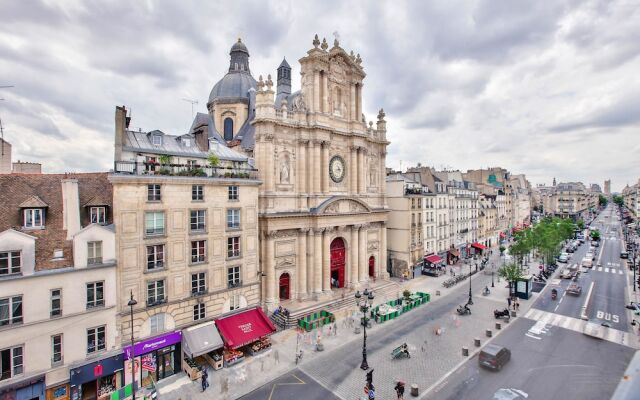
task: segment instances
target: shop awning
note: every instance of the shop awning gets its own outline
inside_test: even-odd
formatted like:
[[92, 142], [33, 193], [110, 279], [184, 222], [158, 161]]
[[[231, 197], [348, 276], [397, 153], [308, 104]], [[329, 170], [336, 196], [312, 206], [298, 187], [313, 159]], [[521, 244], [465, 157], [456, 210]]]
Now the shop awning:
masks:
[[272, 334], [276, 329], [273, 324], [260, 308], [256, 308], [241, 313], [224, 318], [216, 320], [216, 324], [225, 344], [228, 348], [235, 349], [253, 342], [262, 337]]
[[500, 236], [501, 238], [505, 238], [506, 236], [507, 235], [503, 232], [500, 232]]
[[477, 249], [482, 250], [486, 249], [487, 247], [482, 244], [478, 243], [479, 242], [475, 242], [471, 244], [471, 246]]
[[439, 256], [435, 255], [430, 255], [423, 258], [426, 259], [424, 260], [433, 264], [440, 263], [442, 260]]
[[183, 330], [182, 339], [183, 337], [183, 350], [191, 359], [198, 356], [223, 347], [224, 345], [223, 341], [215, 326], [215, 322], [213, 321], [207, 323], [192, 327]]
[[451, 249], [450, 248], [449, 253], [455, 257], [459, 257], [459, 251], [456, 249]]

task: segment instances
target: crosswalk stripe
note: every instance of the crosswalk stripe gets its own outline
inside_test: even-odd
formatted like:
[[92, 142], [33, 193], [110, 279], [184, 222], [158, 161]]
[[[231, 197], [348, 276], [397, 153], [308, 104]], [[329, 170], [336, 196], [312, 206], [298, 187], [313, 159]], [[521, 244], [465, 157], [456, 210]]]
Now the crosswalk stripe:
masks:
[[602, 267], [598, 267], [598, 270], [599, 272], [603, 270], [603, 268]]
[[623, 271], [621, 270], [619, 270], [619, 274], [623, 274]]
[[607, 266], [605, 269], [605, 272], [609, 272], [609, 268]]

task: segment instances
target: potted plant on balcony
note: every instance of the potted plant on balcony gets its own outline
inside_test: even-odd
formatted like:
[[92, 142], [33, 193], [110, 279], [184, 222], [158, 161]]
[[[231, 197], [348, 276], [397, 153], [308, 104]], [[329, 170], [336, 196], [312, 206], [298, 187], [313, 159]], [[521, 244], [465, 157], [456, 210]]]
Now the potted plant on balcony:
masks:
[[170, 175], [171, 173], [170, 167], [172, 158], [170, 155], [160, 155], [159, 157], [159, 161], [161, 166], [160, 170], [157, 171], [158, 174], [163, 175]]

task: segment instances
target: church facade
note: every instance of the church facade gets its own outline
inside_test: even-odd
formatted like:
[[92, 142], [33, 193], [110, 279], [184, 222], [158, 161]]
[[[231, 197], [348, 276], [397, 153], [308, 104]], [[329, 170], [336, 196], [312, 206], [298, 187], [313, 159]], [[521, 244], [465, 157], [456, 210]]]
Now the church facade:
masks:
[[331, 49], [325, 39], [321, 43], [316, 36], [311, 49], [300, 60], [301, 90], [291, 93], [291, 68], [285, 59], [277, 69], [277, 81], [275, 85], [270, 75], [255, 80], [250, 72], [248, 48], [240, 40], [231, 47], [229, 72], [214, 86], [209, 98], [208, 115], [198, 114], [192, 125], [192, 131], [207, 128], [210, 137], [254, 159], [262, 183], [259, 190], [258, 207], [260, 243], [259, 272], [261, 283], [262, 303], [271, 309], [282, 301], [332, 298], [338, 288], [358, 288], [366, 286], [369, 280], [387, 277], [386, 233], [387, 209], [385, 199], [386, 122], [384, 112], [380, 110], [376, 123], [366, 121], [363, 114], [362, 95], [365, 74], [360, 56], [345, 52], [336, 39]]

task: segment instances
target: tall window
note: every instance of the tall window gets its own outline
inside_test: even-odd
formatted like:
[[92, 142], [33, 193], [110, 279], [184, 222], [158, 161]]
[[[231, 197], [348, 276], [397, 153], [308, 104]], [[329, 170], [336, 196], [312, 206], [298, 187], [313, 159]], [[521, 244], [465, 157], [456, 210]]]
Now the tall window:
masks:
[[44, 228], [44, 216], [43, 209], [38, 208], [34, 209], [24, 209], [24, 228]]
[[105, 335], [106, 329], [105, 325], [98, 327], [87, 329], [87, 353], [90, 354], [99, 351], [105, 350], [106, 346], [106, 333]]
[[229, 141], [233, 140], [233, 119], [229, 117], [226, 117], [224, 121], [224, 140]]
[[240, 248], [240, 237], [231, 237], [227, 238], [228, 249], [228, 253], [227, 257], [229, 258], [238, 257], [241, 255]]
[[91, 207], [90, 209], [90, 213], [91, 223], [104, 224], [106, 223], [106, 208], [104, 207]]
[[152, 281], [147, 283], [147, 304], [150, 306], [166, 302], [165, 301], [165, 284], [164, 280], [158, 280], [156, 281]]
[[198, 241], [191, 241], [191, 262], [195, 263], [206, 262], [206, 240], [200, 240]]
[[63, 358], [62, 339], [63, 335], [61, 334], [51, 336], [52, 351], [52, 355], [51, 362], [52, 366], [58, 365], [62, 362]]
[[157, 245], [153, 245], [147, 246], [147, 269], [150, 270], [159, 269], [164, 267], [164, 244]]
[[86, 284], [87, 301], [86, 306], [87, 309], [104, 306], [104, 282], [103, 281], [99, 282], [94, 282]]
[[193, 320], [196, 321], [200, 320], [205, 318], [205, 308], [206, 308], [204, 303], [199, 303], [193, 306]]
[[145, 215], [145, 233], [147, 236], [158, 235], [164, 235], [164, 212], [146, 212]]
[[231, 288], [237, 287], [241, 286], [240, 269], [239, 265], [234, 267], [232, 267], [228, 268], [228, 287]]
[[0, 350], [0, 381], [12, 378], [23, 373], [23, 347], [17, 346], [18, 347], [9, 348]]
[[205, 272], [201, 272], [197, 273], [191, 274], [191, 295], [198, 295], [206, 293], [206, 276]]
[[21, 272], [21, 251], [9, 251], [7, 252], [0, 252], [0, 276], [13, 274], [17, 274]]
[[237, 186], [229, 186], [228, 189], [228, 200], [230, 200], [234, 201], [239, 199], [239, 187]]
[[240, 228], [240, 209], [227, 209], [227, 228], [234, 229]]
[[162, 136], [158, 135], [152, 135], [152, 141], [153, 145], [159, 146], [162, 145]]
[[192, 200], [196, 201], [200, 201], [204, 200], [204, 190], [203, 185], [192, 185]]
[[160, 201], [161, 199], [161, 186], [158, 184], [149, 184], [148, 187], [148, 201]]
[[155, 334], [163, 332], [165, 329], [165, 314], [163, 313], [159, 313], [161, 314], [157, 314], [150, 317], [150, 328], [151, 334]]
[[20, 294], [19, 296], [15, 296], [3, 298], [0, 298], [0, 326], [19, 324], [23, 323], [22, 297]]
[[88, 242], [87, 245], [88, 249], [87, 253], [88, 259], [87, 263], [90, 265], [98, 264], [102, 264], [102, 241], [95, 241], [93, 242]]
[[62, 305], [61, 301], [62, 293], [62, 289], [52, 289], [50, 293], [50, 301], [51, 305], [50, 310], [50, 317], [57, 317], [62, 315]]
[[191, 231], [201, 231], [199, 232], [205, 231], [206, 227], [206, 210], [190, 210], [190, 225]]
[[240, 296], [236, 294], [237, 295], [231, 295], [230, 300], [230, 310], [232, 311], [236, 309], [240, 308]]

